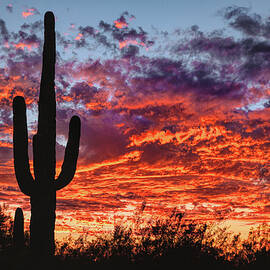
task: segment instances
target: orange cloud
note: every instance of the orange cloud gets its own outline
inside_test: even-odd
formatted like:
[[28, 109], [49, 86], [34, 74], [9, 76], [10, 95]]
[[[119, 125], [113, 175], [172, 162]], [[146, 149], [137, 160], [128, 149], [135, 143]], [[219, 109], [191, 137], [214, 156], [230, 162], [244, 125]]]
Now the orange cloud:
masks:
[[125, 27], [128, 27], [128, 24], [125, 22], [117, 20], [115, 20], [114, 23], [116, 28], [121, 29]]
[[83, 34], [82, 33], [78, 33], [78, 34], [75, 38], [75, 40], [80, 40], [83, 36]]
[[132, 45], [130, 44], [135, 45], [140, 45], [144, 47], [146, 47], [145, 43], [143, 42], [139, 42], [136, 40], [135, 40], [127, 39], [129, 40], [119, 41], [119, 48], [121, 49], [127, 46], [128, 45]]
[[29, 44], [21, 42], [16, 44], [13, 43], [13, 45], [16, 49], [20, 49], [24, 50], [26, 48], [29, 50], [27, 51], [32, 51], [32, 49], [36, 48], [40, 45], [37, 43], [27, 43]]
[[29, 8], [31, 9], [27, 9], [27, 11], [23, 11], [22, 13], [22, 17], [27, 18], [29, 16], [35, 15], [34, 14], [35, 9]]

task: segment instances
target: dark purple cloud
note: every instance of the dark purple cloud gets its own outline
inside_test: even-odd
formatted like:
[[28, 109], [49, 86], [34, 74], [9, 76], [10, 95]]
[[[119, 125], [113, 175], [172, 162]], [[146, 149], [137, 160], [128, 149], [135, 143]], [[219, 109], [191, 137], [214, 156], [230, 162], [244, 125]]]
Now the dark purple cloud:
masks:
[[258, 14], [254, 13], [250, 13], [250, 8], [241, 7], [237, 6], [232, 6], [225, 8], [221, 13], [226, 20], [228, 21], [230, 26], [235, 29], [242, 32], [243, 34], [254, 37], [259, 37], [269, 38], [270, 36], [270, 19], [268, 18], [263, 18]]
[[14, 12], [13, 11], [13, 5], [12, 4], [8, 4], [6, 7], [6, 10], [10, 13]]

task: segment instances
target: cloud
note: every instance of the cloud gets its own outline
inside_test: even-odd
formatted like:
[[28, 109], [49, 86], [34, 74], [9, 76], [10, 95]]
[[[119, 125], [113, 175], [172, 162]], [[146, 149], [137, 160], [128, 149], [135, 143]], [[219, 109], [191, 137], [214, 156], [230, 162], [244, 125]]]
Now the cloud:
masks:
[[9, 33], [6, 27], [6, 24], [4, 20], [2, 19], [0, 19], [0, 33], [2, 42], [5, 42], [9, 40]]
[[39, 11], [35, 8], [33, 6], [32, 8], [28, 8], [27, 10], [22, 12], [22, 17], [25, 18], [26, 18], [33, 15], [40, 15]]
[[10, 160], [12, 158], [13, 154], [13, 150], [11, 148], [7, 147], [0, 147], [0, 159], [1, 163], [5, 163], [4, 164]]
[[[239, 37], [228, 36], [225, 31], [202, 32], [198, 25], [182, 31], [177, 29], [171, 33], [159, 31], [147, 33], [143, 28], [133, 28], [132, 21], [135, 17], [125, 12], [112, 22], [101, 21], [97, 26], [73, 26], [64, 33], [57, 33], [56, 95], [57, 101], [57, 172], [61, 166], [68, 134], [68, 127], [71, 116], [75, 114], [81, 117], [82, 127], [78, 168], [74, 181], [59, 194], [58, 206], [60, 211], [79, 210], [78, 219], [86, 220], [86, 209], [90, 209], [93, 213], [103, 210], [105, 215], [113, 213], [125, 213], [144, 200], [150, 203], [149, 210], [159, 214], [169, 208], [178, 207], [204, 220], [217, 217], [248, 218], [263, 215], [263, 209], [268, 207], [261, 194], [269, 191], [269, 182], [258, 181], [260, 167], [269, 164], [268, 155], [270, 143], [267, 135], [270, 129], [269, 120], [269, 43], [267, 39], [267, 29], [268, 19], [250, 13], [248, 9], [231, 7], [223, 11], [223, 17], [229, 26], [243, 34]], [[28, 111], [29, 155], [32, 160], [31, 140], [36, 128], [43, 37], [41, 20], [23, 23], [18, 31], [8, 31], [5, 21], [0, 19], [1, 66], [0, 71], [0, 134], [1, 138], [0, 153], [0, 180], [8, 186], [17, 185], [13, 171], [12, 148], [12, 117], [11, 106], [12, 100], [17, 94], [25, 97]], [[8, 195], [9, 190], [1, 190], [4, 200], [11, 200]], [[248, 213], [233, 211], [236, 207], [245, 208]], [[8, 175], [6, 180], [3, 175]]]
[[26, 30], [30, 30], [30, 34], [31, 33], [33, 34], [38, 32], [41, 33], [43, 29], [43, 21], [39, 20], [31, 23], [24, 23], [21, 25], [21, 29], [24, 31]]
[[251, 9], [247, 8], [236, 6], [231, 6], [226, 8], [222, 11], [224, 18], [229, 21], [229, 25], [234, 28], [249, 36], [260, 36], [265, 38], [269, 38], [270, 34], [270, 22], [269, 18], [268, 18], [264, 20], [263, 19], [260, 15], [255, 13], [251, 14], [249, 14], [250, 10]]
[[13, 11], [13, 6], [10, 2], [6, 7], [6, 10], [10, 13], [14, 12]]
[[[70, 44], [75, 45], [76, 48], [93, 48], [91, 43], [96, 42], [95, 50], [100, 45], [104, 46], [105, 51], [103, 52], [108, 54], [111, 53], [113, 54], [120, 50], [127, 47], [127, 50], [123, 53], [124, 57], [130, 57], [134, 55], [136, 50], [139, 50], [133, 48], [135, 44], [139, 47], [143, 47], [147, 49], [149, 45], [150, 46], [154, 44], [154, 40], [149, 40], [146, 32], [140, 27], [137, 29], [131, 27], [127, 22], [133, 20], [135, 17], [127, 12], [123, 12], [121, 16], [116, 20], [115, 20], [113, 24], [105, 22], [101, 20], [96, 28], [88, 25], [86, 26], [78, 26], [78, 32], [73, 40], [69, 38], [63, 36], [59, 34], [61, 44], [64, 45]], [[75, 25], [71, 29], [73, 32], [75, 29]]]

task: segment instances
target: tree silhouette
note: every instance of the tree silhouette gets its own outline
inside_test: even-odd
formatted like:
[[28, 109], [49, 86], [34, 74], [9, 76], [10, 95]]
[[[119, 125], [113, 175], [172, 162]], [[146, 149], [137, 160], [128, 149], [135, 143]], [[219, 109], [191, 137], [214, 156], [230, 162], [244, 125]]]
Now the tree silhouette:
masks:
[[44, 19], [44, 25], [45, 31], [44, 36], [43, 59], [40, 89], [38, 107], [38, 127], [37, 132], [33, 137], [33, 153], [34, 179], [30, 171], [28, 152], [28, 135], [27, 130], [26, 107], [24, 98], [20, 96], [16, 96], [13, 101], [13, 134], [14, 162], [15, 172], [18, 184], [21, 190], [25, 195], [30, 196], [31, 209], [30, 232], [30, 247], [34, 253], [42, 255], [53, 255], [55, 248], [54, 230], [55, 226], [56, 191], [61, 189], [70, 183], [74, 176], [76, 169], [77, 160], [79, 151], [80, 131], [80, 119], [77, 115], [72, 117], [69, 126], [69, 135], [61, 171], [59, 177], [55, 180], [56, 152], [55, 148], [56, 140], [56, 110], [55, 87], [55, 60], [56, 56], [55, 33], [55, 21], [53, 12], [46, 12]]

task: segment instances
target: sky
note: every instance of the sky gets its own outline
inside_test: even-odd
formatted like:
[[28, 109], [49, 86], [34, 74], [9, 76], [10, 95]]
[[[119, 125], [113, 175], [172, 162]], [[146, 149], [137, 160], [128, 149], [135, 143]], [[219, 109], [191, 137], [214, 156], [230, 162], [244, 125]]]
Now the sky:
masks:
[[32, 167], [32, 138], [36, 131], [37, 113], [43, 39], [43, 15], [49, 9], [56, 15], [57, 58], [56, 69], [57, 129], [56, 156], [58, 174], [62, 163], [71, 115], [79, 115], [82, 123], [80, 150], [76, 175], [69, 185], [57, 193], [57, 214], [56, 231], [58, 236], [71, 232], [75, 234], [87, 232], [94, 235], [111, 229], [117, 221], [132, 222], [138, 211], [147, 219], [157, 216], [166, 217], [173, 211], [184, 212], [186, 219], [230, 224], [233, 230], [244, 232], [250, 226], [270, 221], [270, 170], [269, 155], [270, 145], [269, 134], [270, 90], [269, 86], [270, 68], [270, 1], [204, 1], [203, 5], [198, 1], [78, 1], [71, 1], [49, 1], [0, 1], [0, 203], [8, 205], [13, 212], [16, 207], [22, 207], [28, 222], [30, 214], [29, 198], [20, 192], [15, 178], [13, 166], [12, 119], [12, 99], [18, 95], [24, 96], [27, 104], [27, 112], [30, 162]]

